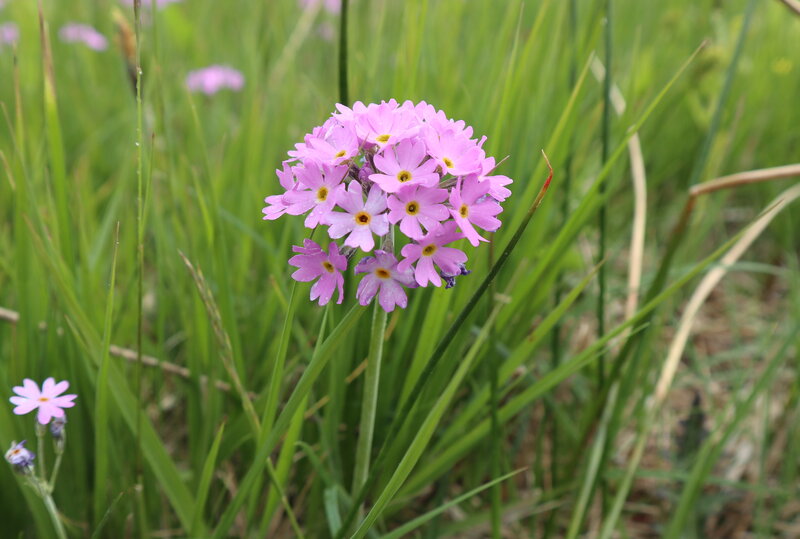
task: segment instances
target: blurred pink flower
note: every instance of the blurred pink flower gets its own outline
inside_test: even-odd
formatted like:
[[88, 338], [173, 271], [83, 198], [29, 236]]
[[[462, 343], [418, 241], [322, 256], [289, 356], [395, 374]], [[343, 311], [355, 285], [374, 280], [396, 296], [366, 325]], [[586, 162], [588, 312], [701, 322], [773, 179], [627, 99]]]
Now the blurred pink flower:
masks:
[[237, 91], [243, 87], [244, 83], [244, 77], [241, 72], [228, 66], [220, 65], [213, 65], [204, 68], [189, 72], [186, 78], [186, 84], [189, 90], [195, 92], [202, 92], [208, 95], [212, 95], [225, 88]]
[[336, 14], [340, 13], [341, 7], [341, 0], [298, 0], [298, 3], [302, 9], [307, 9], [315, 8], [322, 3], [325, 10], [332, 14]]
[[37, 419], [40, 424], [44, 425], [50, 422], [51, 418], [60, 418], [65, 416], [63, 408], [69, 408], [75, 406], [73, 400], [78, 396], [73, 394], [60, 395], [69, 388], [69, 382], [63, 381], [56, 383], [53, 377], [49, 377], [44, 382], [41, 391], [37, 383], [30, 379], [24, 379], [23, 386], [17, 386], [12, 389], [17, 395], [10, 398], [10, 402], [16, 406], [13, 411], [16, 415], [24, 415], [38, 408]]
[[0, 25], [0, 48], [4, 45], [10, 45], [16, 43], [19, 39], [19, 31], [17, 25], [14, 23], [5, 23]]
[[69, 23], [60, 28], [59, 35], [62, 41], [69, 43], [74, 43], [78, 42], [83, 43], [95, 51], [101, 51], [106, 49], [108, 44], [106, 38], [94, 28], [86, 24], [74, 23]]

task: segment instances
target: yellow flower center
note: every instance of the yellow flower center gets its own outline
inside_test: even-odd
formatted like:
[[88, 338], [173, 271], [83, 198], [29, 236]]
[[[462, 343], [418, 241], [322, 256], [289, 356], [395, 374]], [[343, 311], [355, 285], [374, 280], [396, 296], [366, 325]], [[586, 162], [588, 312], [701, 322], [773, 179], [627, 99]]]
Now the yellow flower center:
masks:
[[391, 272], [384, 268], [377, 268], [374, 272], [375, 275], [379, 278], [383, 279], [387, 279], [391, 277]]
[[459, 210], [459, 214], [463, 217], [466, 218], [469, 214], [469, 209], [467, 205], [463, 204], [462, 204]]
[[356, 224], [361, 225], [368, 225], [371, 220], [371, 214], [362, 211], [357, 213], [354, 218]]
[[40, 402], [46, 402], [50, 400], [49, 398], [45, 397], [41, 397], [37, 400]]
[[389, 134], [383, 134], [376, 137], [376, 141], [380, 143], [385, 143], [389, 140], [391, 135]]
[[396, 177], [399, 182], [404, 183], [409, 181], [413, 178], [410, 172], [405, 170], [401, 170], [401, 171], [397, 173]]
[[326, 201], [329, 192], [327, 187], [320, 187], [317, 192], [317, 200], [318, 202], [322, 202]]
[[346, 151], [345, 150], [341, 150], [334, 155], [335, 158], [339, 158], [344, 156], [346, 155]]
[[434, 244], [430, 244], [423, 248], [422, 253], [425, 256], [429, 256], [433, 255], [436, 251], [438, 247]]
[[407, 204], [405, 209], [407, 214], [412, 215], [416, 215], [419, 211], [419, 207], [417, 201], [413, 201], [408, 203]]
[[447, 168], [453, 168], [454, 164], [453, 161], [446, 157], [444, 157], [443, 160], [444, 163]]
[[325, 261], [321, 263], [323, 267], [327, 272], [332, 273], [334, 272], [334, 267], [329, 261]]

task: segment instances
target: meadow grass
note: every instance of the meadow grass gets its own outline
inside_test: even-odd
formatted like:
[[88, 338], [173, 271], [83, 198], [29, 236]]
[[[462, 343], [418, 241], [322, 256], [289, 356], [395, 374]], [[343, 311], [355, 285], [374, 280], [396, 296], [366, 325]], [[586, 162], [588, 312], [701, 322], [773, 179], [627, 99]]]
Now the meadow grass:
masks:
[[[68, 412], [66, 451], [53, 497], [69, 537], [484, 537], [716, 537], [797, 534], [800, 280], [796, 182], [800, 172], [800, 57], [800, 18], [779, 1], [643, 2], [636, 0], [412, 0], [348, 0], [345, 55], [337, 36], [341, 16], [290, 1], [184, 1], [159, 9], [144, 0], [139, 28], [132, 8], [113, 2], [10, 1], [0, 9], [0, 22], [15, 21], [22, 36], [15, 47], [0, 44], [0, 384], [7, 398], [23, 378], [69, 380], [78, 404]], [[345, 303], [320, 307], [308, 301], [308, 284], [291, 281], [290, 250], [310, 234], [299, 218], [261, 221], [263, 198], [280, 192], [275, 170], [301, 137], [327, 118], [344, 94], [346, 101], [425, 100], [487, 135], [486, 152], [504, 160], [498, 172], [515, 179], [491, 247], [469, 252], [471, 273], [452, 288], [413, 289], [407, 308], [388, 313], [355, 303], [355, 276], [347, 276]], [[4, 536], [54, 536], [51, 513], [20, 477], [0, 466], [0, 513]], [[245, 74], [244, 89], [207, 96], [187, 91], [187, 72], [215, 62], [234, 66]], [[92, 24], [113, 41], [104, 53], [58, 40], [57, 28], [74, 19]], [[0, 444], [33, 437], [32, 418], [14, 416], [9, 405], [0, 407]], [[785, 165], [789, 167], [707, 183], [720, 176]]]

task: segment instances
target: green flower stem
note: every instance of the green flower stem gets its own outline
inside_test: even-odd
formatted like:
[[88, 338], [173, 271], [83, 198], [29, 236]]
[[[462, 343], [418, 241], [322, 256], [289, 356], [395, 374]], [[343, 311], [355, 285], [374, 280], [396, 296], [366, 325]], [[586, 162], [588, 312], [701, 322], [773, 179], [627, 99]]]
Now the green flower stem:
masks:
[[358, 444], [357, 443], [355, 466], [352, 489], [354, 495], [364, 485], [369, 471], [371, 453], [377, 405], [377, 399], [383, 351], [384, 336], [388, 317], [386, 312], [380, 306], [379, 302], [375, 300], [373, 309], [372, 326], [369, 349], [369, 354], [365, 373]]
[[[35, 474], [26, 475], [30, 485], [42, 499], [54, 526], [56, 534], [59, 539], [67, 539], [67, 535], [60, 518], [58, 510], [46, 483], [35, 476]], [[37, 436], [39, 430], [37, 427]]]
[[40, 424], [37, 419], [35, 430], [37, 438], [38, 464], [39, 475], [42, 483], [46, 483], [46, 467], [44, 437], [46, 433], [46, 427]]
[[64, 438], [66, 434], [65, 431], [62, 431], [62, 439], [55, 442], [55, 452], [56, 456], [54, 466], [52, 471], [50, 480], [48, 486], [48, 491], [52, 492], [55, 486], [55, 485], [61, 465], [64, 448], [65, 439]]

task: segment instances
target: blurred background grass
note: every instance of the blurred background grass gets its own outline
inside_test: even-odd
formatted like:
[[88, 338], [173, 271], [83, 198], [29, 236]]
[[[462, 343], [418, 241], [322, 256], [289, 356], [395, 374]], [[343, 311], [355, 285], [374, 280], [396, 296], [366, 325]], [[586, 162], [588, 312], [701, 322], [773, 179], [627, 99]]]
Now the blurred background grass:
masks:
[[[80, 399], [69, 415], [67, 452], [55, 498], [73, 536], [201, 536], [214, 530], [253, 462], [257, 446], [236, 395], [202, 383], [200, 376], [229, 382], [204, 302], [177, 252], [203, 271], [231, 342], [233, 363], [261, 413], [292, 288], [286, 259], [305, 234], [300, 219], [261, 222], [262, 199], [280, 189], [274, 171], [295, 143], [331, 113], [337, 100], [337, 14], [301, 8], [294, 0], [205, 2], [185, 0], [154, 11], [145, 0], [141, 35], [144, 211], [143, 292], [137, 292], [137, 106], [124, 47], [134, 29], [132, 8], [112, 1], [40, 3], [52, 48], [56, 108], [45, 106], [45, 72], [36, 2], [13, 0], [0, 9], [0, 22], [16, 22], [22, 35], [16, 47], [0, 45], [0, 99], [4, 114], [0, 136], [0, 306], [11, 311], [0, 324], [0, 386], [10, 389], [25, 377], [68, 379]], [[597, 533], [608, 520], [644, 410], [692, 285], [661, 301], [629, 363], [599, 386], [593, 352], [570, 372], [553, 370], [596, 343], [595, 283], [576, 295], [554, 331], [536, 333], [561, 283], [561, 298], [591, 272], [597, 260], [599, 198], [589, 189], [601, 171], [602, 86], [591, 73], [579, 79], [593, 52], [602, 61], [605, 1], [351, 0], [349, 15], [350, 100], [425, 100], [487, 135], [486, 153], [508, 159], [499, 170], [515, 180], [494, 245], [496, 260], [547, 175], [539, 152], [543, 147], [556, 169], [552, 188], [495, 285], [509, 300], [410, 477], [370, 532], [379, 536], [496, 477], [492, 471], [526, 470], [503, 483], [495, 503], [504, 536], [563, 536], [575, 520], [581, 533]], [[670, 529], [684, 536], [796, 535], [800, 526], [796, 479], [799, 452], [797, 358], [799, 308], [797, 213], [791, 206], [781, 213], [709, 299], [697, 320], [672, 391], [652, 430], [614, 533], [624, 537], [663, 535], [682, 496], [695, 495], [692, 513]], [[702, 41], [708, 42], [640, 128], [648, 191], [643, 290], [653, 281], [697, 168], [701, 183], [721, 175], [797, 162], [800, 155], [800, 18], [778, 1], [756, 1], [739, 60], [734, 53], [745, 19], [745, 0], [656, 3], [614, 0], [612, 80], [628, 102], [623, 116], [612, 116], [610, 143], [614, 149]], [[278, 480], [301, 527], [309, 537], [327, 537], [349, 510], [363, 383], [354, 373], [368, 355], [369, 316], [361, 316], [308, 394], [306, 418], [292, 420], [285, 456], [275, 452]], [[473, 273], [452, 290], [414, 290], [407, 310], [390, 315], [378, 401], [374, 454], [429, 355], [490, 267], [489, 248], [470, 253]], [[674, 283], [754, 219], [793, 180], [785, 178], [699, 197], [667, 280]], [[626, 155], [609, 169], [606, 328], [623, 323], [633, 209]], [[481, 307], [460, 330], [397, 439], [389, 441], [386, 464], [367, 498], [367, 507], [378, 498], [421, 423], [487, 320]], [[0, 471], [0, 513], [7, 536], [48, 536], [53, 532], [40, 504], [4, 466]], [[285, 403], [314, 351], [324, 311], [306, 301], [307, 286], [301, 284], [280, 398]], [[264, 475], [245, 496], [246, 503], [225, 536], [293, 536], [284, 508], [276, 509]], [[489, 535], [491, 498], [485, 491], [438, 514], [412, 533], [422, 537]], [[230, 64], [245, 74], [244, 90], [208, 96], [188, 93], [183, 82], [188, 71], [214, 63]], [[113, 355], [107, 380], [101, 377], [104, 327], [115, 345], [136, 350], [139, 299], [142, 301], [142, 353], [189, 370], [181, 377], [164, 365], [142, 368]], [[113, 42], [104, 53], [60, 42], [56, 30], [69, 20], [93, 24]], [[0, 409], [0, 443], [33, 436], [31, 422]], [[485, 399], [492, 364], [520, 360], [501, 373], [499, 402]], [[112, 317], [106, 320], [116, 223], [121, 224]], [[593, 455], [602, 455], [586, 507], [578, 501]], [[616, 411], [604, 442], [598, 445], [598, 410]], [[501, 437], [477, 429], [500, 407]], [[732, 83], [716, 129], [712, 121], [730, 69]], [[329, 310], [328, 328], [334, 328], [353, 302]], [[205, 464], [212, 467], [207, 503], [200, 504]], [[690, 470], [707, 451], [714, 457], [690, 482]], [[207, 461], [216, 434], [225, 423], [217, 457]], [[617, 380], [622, 384], [616, 403], [604, 397]], [[607, 348], [607, 374], [622, 343]], [[96, 406], [105, 386], [110, 392], [107, 411]], [[450, 457], [447, 452], [458, 439], [468, 440]], [[710, 132], [708, 159], [700, 151]]]

